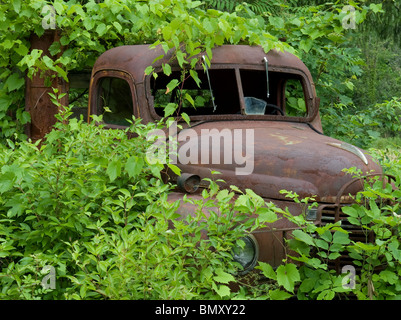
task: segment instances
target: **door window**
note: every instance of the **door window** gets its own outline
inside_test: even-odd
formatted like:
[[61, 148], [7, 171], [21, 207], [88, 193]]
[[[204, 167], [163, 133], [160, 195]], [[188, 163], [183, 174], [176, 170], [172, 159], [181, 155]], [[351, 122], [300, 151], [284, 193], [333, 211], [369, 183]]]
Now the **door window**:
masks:
[[129, 83], [124, 79], [116, 77], [104, 77], [100, 79], [98, 93], [98, 106], [97, 111], [98, 115], [103, 115], [103, 119], [106, 124], [129, 126], [129, 122], [126, 119], [131, 120], [133, 116], [133, 105], [131, 89]]

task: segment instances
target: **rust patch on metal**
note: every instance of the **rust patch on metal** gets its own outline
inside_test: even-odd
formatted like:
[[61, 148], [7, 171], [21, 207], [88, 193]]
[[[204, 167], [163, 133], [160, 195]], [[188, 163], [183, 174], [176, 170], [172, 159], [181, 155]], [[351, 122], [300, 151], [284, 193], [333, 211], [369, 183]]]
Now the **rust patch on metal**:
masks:
[[[48, 93], [52, 93], [53, 92], [52, 88], [58, 88], [59, 94], [68, 92], [68, 83], [64, 81], [65, 80], [56, 76], [51, 82], [51, 87], [45, 85], [45, 77], [54, 77], [57, 73], [50, 71], [43, 76], [38, 73], [33, 76], [31, 80], [26, 76], [26, 88], [25, 107], [31, 116], [31, 123], [26, 126], [26, 134], [34, 141], [43, 138], [52, 128], [56, 121], [54, 115], [59, 112], [58, 108], [53, 104]], [[59, 40], [60, 35], [58, 30], [47, 30], [40, 38], [33, 33], [30, 40], [31, 42], [31, 50], [38, 49], [43, 51], [42, 55], [46, 55], [52, 58], [49, 48], [52, 43]], [[68, 95], [65, 95], [61, 100], [62, 105], [68, 105]]]

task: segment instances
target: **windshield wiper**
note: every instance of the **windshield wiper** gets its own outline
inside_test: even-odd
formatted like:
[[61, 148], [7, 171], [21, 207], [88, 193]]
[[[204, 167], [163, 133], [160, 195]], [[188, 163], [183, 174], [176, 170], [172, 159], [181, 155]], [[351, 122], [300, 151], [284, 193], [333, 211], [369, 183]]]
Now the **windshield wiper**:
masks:
[[209, 75], [208, 68], [206, 60], [206, 58], [203, 54], [202, 58], [204, 62], [205, 70], [207, 76], [209, 88], [213, 105], [213, 112], [215, 112], [217, 107], [217, 105], [215, 105], [214, 98], [211, 86], [210, 78]]
[[265, 56], [264, 59], [266, 72], [267, 88], [267, 98], [271, 97], [270, 96], [269, 87], [269, 83], [268, 68], [268, 60]]

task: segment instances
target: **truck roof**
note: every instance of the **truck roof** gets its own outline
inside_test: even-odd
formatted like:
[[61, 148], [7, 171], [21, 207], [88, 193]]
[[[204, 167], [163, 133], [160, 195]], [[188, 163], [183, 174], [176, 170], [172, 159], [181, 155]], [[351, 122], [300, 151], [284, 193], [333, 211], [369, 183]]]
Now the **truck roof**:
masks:
[[[273, 49], [267, 53], [259, 46], [237, 45], [223, 45], [212, 49], [213, 55], [211, 62], [211, 68], [215, 65], [221, 65], [225, 64], [243, 66], [257, 66], [264, 67], [264, 58], [268, 58], [269, 70], [273, 71], [291, 72], [291, 70], [303, 73], [308, 79], [314, 89], [314, 84], [310, 72], [303, 62], [296, 56], [288, 52], [283, 52]], [[123, 71], [129, 73], [136, 83], [143, 82], [145, 76], [144, 72], [147, 67], [151, 65], [156, 69], [161, 68], [162, 64], [167, 62], [174, 67], [179, 65], [176, 61], [170, 61], [173, 52], [171, 51], [164, 55], [164, 52], [160, 45], [153, 48], [149, 45], [125, 45], [108, 50], [99, 57], [94, 65], [92, 75], [101, 70], [114, 70]], [[154, 62], [155, 59], [162, 55], [165, 57]]]

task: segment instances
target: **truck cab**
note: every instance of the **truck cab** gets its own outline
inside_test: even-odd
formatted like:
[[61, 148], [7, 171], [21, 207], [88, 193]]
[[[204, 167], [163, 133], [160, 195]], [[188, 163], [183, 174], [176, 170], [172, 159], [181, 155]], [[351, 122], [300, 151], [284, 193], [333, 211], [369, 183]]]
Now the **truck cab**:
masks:
[[[173, 115], [182, 128], [176, 134], [179, 143], [177, 165], [186, 177], [199, 177], [196, 188], [188, 196], [201, 199], [200, 191], [206, 187], [203, 178], [212, 178], [212, 171], [220, 172], [219, 178], [225, 181], [224, 186], [234, 185], [243, 190], [251, 189], [266, 201], [275, 203], [280, 208], [288, 208], [294, 216], [303, 213], [312, 222], [321, 224], [343, 220], [343, 228], [347, 228], [346, 218], [340, 208], [353, 202], [352, 196], [362, 189], [362, 184], [345, 173], [342, 169], [355, 167], [363, 172], [381, 174], [383, 170], [364, 150], [324, 135], [319, 114], [319, 102], [311, 74], [302, 61], [293, 54], [272, 50], [266, 54], [259, 46], [235, 45], [223, 45], [214, 49], [210, 64], [200, 63], [196, 66], [198, 79], [194, 79], [181, 69], [172, 52], [165, 54], [162, 48], [145, 45], [133, 45], [114, 48], [101, 55], [97, 60], [92, 71], [89, 93], [88, 115], [103, 115], [105, 128], [122, 129], [127, 127], [133, 115], [144, 123], [157, 121], [163, 118], [166, 104], [176, 104]], [[259, 230], [246, 240], [247, 248], [251, 253], [247, 261], [241, 261], [246, 272], [252, 270], [257, 260], [267, 262], [277, 267], [285, 256], [284, 241], [296, 227], [283, 218], [267, 229]], [[283, 195], [280, 190], [294, 191], [301, 197], [313, 197], [319, 205], [317, 209], [307, 210]], [[178, 212], [183, 215], [191, 214], [192, 207], [184, 202]], [[181, 200], [185, 191], [178, 190], [169, 195], [171, 200]], [[170, 90], [166, 87], [174, 78], [179, 85]], [[171, 70], [167, 76], [163, 71], [164, 63], [169, 63]], [[145, 68], [153, 66], [154, 74], [145, 75]], [[351, 238], [360, 236], [350, 226]], [[170, 180], [175, 181], [179, 178], [172, 175]], [[186, 122], [183, 113], [188, 117]]]

